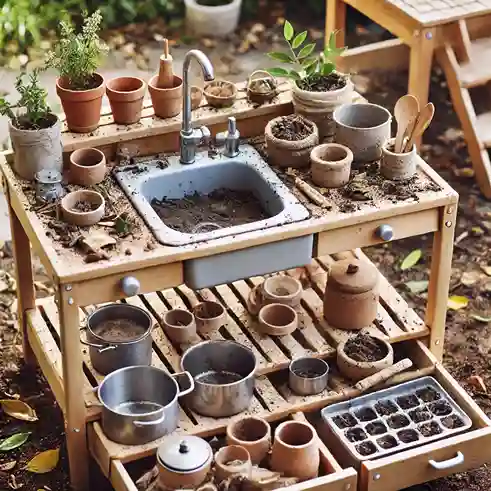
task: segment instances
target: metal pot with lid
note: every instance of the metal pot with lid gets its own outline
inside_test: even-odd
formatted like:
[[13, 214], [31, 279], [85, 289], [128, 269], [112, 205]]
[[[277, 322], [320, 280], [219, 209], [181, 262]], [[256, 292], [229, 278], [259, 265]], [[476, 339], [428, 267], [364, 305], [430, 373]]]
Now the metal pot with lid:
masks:
[[375, 266], [367, 262], [352, 258], [335, 262], [331, 267], [326, 286], [324, 298], [324, 316], [328, 323], [333, 327], [348, 330], [359, 330], [370, 325], [376, 319], [379, 298], [378, 287], [378, 272]]
[[159, 470], [159, 480], [161, 485], [171, 489], [196, 487], [203, 483], [210, 470], [213, 458], [213, 452], [211, 446], [202, 438], [195, 436], [171, 436], [158, 448], [157, 455], [157, 462]]

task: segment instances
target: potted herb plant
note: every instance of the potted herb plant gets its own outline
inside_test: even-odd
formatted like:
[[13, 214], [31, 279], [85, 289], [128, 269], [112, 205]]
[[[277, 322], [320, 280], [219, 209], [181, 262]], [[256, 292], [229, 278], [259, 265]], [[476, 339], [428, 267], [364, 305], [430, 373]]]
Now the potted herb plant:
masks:
[[36, 70], [30, 74], [28, 84], [24, 79], [25, 74], [18, 75], [15, 86], [20, 95], [19, 101], [13, 105], [3, 98], [0, 99], [0, 114], [9, 118], [9, 131], [14, 153], [14, 171], [25, 179], [34, 180], [35, 174], [43, 169], [52, 169], [62, 172], [62, 150], [60, 122], [57, 116], [52, 113], [46, 101], [47, 91], [39, 85], [38, 71]]
[[186, 26], [194, 35], [223, 37], [233, 32], [237, 27], [240, 15], [242, 0], [184, 0], [186, 8]]
[[353, 85], [348, 75], [340, 73], [336, 69], [335, 60], [346, 48], [336, 48], [335, 32], [331, 33], [328, 44], [322, 52], [314, 55], [315, 43], [307, 43], [307, 31], [296, 34], [291, 23], [285, 20], [283, 35], [289, 49], [289, 53], [277, 52], [268, 53], [269, 58], [291, 66], [291, 68], [272, 68], [267, 70], [271, 75], [292, 79], [292, 95], [295, 112], [309, 119], [317, 124], [321, 141], [325, 138], [334, 134], [334, 124], [332, 120], [332, 113], [338, 106], [352, 101]]
[[67, 22], [61, 22], [61, 38], [53, 51], [49, 52], [46, 61], [46, 66], [57, 70], [60, 75], [56, 83], [57, 93], [61, 100], [66, 117], [68, 128], [72, 131], [82, 133], [93, 131], [99, 123], [102, 100], [105, 90], [104, 78], [96, 71], [108, 49], [98, 35], [102, 20], [101, 12], [97, 11], [90, 16], [84, 18], [81, 32], [76, 32], [74, 26]]

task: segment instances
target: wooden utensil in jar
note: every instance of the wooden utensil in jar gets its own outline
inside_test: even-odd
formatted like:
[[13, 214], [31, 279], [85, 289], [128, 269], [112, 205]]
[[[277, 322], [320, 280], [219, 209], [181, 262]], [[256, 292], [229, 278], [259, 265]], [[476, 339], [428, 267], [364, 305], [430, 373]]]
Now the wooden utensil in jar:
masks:
[[420, 112], [416, 122], [413, 130], [405, 146], [404, 150], [405, 152], [410, 151], [413, 145], [415, 140], [421, 136], [428, 127], [432, 120], [434, 115], [435, 109], [433, 103], [428, 103]]
[[164, 54], [160, 56], [160, 62], [158, 80], [158, 88], [174, 88], [173, 59], [169, 52], [169, 47], [168, 40], [164, 38]]
[[397, 122], [397, 132], [394, 147], [394, 152], [398, 153], [402, 152], [404, 144], [404, 138], [407, 133], [407, 128], [417, 119], [419, 112], [419, 103], [415, 96], [408, 94], [401, 97], [397, 102], [394, 109], [394, 115]]

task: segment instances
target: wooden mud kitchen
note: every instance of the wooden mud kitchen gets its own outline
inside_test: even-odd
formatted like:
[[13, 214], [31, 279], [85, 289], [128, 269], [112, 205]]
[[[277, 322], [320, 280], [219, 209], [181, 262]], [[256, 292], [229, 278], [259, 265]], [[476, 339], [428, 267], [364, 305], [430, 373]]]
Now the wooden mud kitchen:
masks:
[[[20, 178], [12, 168], [15, 152], [1, 158], [4, 190], [8, 199], [17, 275], [19, 319], [22, 326], [25, 360], [40, 366], [63, 412], [72, 487], [78, 491], [89, 491], [89, 459], [94, 459], [117, 491], [199, 488], [209, 490], [238, 488], [341, 491], [391, 491], [477, 467], [491, 460], [491, 422], [442, 365], [446, 310], [458, 196], [413, 150], [395, 154], [388, 145], [391, 115], [386, 109], [368, 103], [355, 93], [334, 112], [335, 142], [319, 146], [317, 125], [295, 113], [290, 83], [272, 83], [273, 100], [252, 103], [244, 83], [231, 88], [216, 84], [215, 99], [226, 99], [225, 107], [217, 108], [201, 101], [200, 89], [191, 92], [184, 74], [184, 116], [156, 117], [151, 102], [145, 101], [139, 122], [118, 126], [110, 113], [102, 114], [98, 129], [82, 134], [63, 130], [64, 179], [43, 174], [35, 184]], [[434, 236], [426, 315], [421, 320], [364, 254], [361, 248], [431, 232]], [[31, 253], [38, 255], [55, 286], [55, 297], [35, 300]], [[360, 138], [354, 120], [370, 116], [373, 123]], [[90, 179], [75, 176], [83, 167], [81, 149], [89, 159]], [[199, 142], [212, 138], [213, 144], [198, 149]], [[386, 172], [404, 178], [400, 181], [385, 178]], [[200, 58], [205, 77], [210, 67]], [[56, 200], [46, 199], [47, 185]]]

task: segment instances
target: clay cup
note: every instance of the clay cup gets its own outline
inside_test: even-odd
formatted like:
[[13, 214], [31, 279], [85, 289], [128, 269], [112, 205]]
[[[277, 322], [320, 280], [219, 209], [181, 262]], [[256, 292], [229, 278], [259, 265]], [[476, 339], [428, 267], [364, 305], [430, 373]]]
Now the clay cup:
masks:
[[353, 160], [353, 154], [350, 149], [342, 145], [334, 143], [330, 143], [316, 146], [312, 151], [310, 156], [311, 162], [311, 176], [314, 183], [320, 187], [329, 188], [337, 188], [346, 185], [349, 181], [351, 168], [351, 164]]
[[393, 151], [395, 139], [389, 139], [382, 149], [382, 157], [380, 165], [380, 172], [386, 179], [397, 180], [407, 179], [411, 177], [416, 173], [417, 163], [417, 155], [415, 144], [409, 152], [401, 153], [396, 153]]
[[118, 77], [107, 82], [106, 91], [110, 104], [114, 120], [116, 124], [132, 124], [138, 122], [141, 116], [143, 101], [146, 89], [146, 84], [142, 79], [135, 77]]
[[174, 309], [165, 313], [162, 320], [164, 330], [172, 341], [180, 344], [191, 343], [196, 337], [196, 324], [194, 316], [191, 312], [183, 309]]
[[181, 109], [183, 94], [183, 83], [182, 78], [174, 74], [174, 87], [170, 88], [158, 88], [158, 74], [152, 77], [148, 82], [148, 86], [154, 110], [155, 116], [162, 118], [168, 118], [176, 116], [180, 113]]
[[70, 173], [70, 179], [73, 183], [85, 186], [91, 186], [99, 183], [104, 180], [106, 171], [106, 159], [103, 152], [95, 148], [84, 148], [73, 151], [70, 157], [69, 169]]
[[241, 417], [232, 421], [227, 427], [226, 432], [227, 445], [237, 445], [246, 449], [249, 453], [251, 460], [254, 465], [259, 465], [264, 459], [268, 453], [271, 445], [271, 429], [269, 423], [262, 418], [255, 416], [249, 416], [245, 417]]

